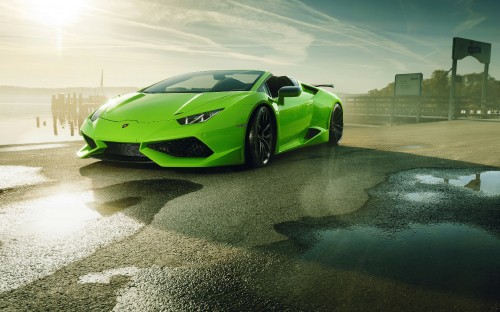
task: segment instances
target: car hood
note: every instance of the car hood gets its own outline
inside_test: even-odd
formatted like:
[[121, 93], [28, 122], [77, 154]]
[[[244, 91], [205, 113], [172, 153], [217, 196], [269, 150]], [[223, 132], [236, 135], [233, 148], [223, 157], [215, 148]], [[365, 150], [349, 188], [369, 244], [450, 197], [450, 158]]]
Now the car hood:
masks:
[[[215, 101], [221, 101], [220, 108], [224, 108], [233, 103], [241, 92], [218, 92], [196, 93], [158, 93], [152, 94], [137, 92], [118, 97], [109, 102], [105, 112], [101, 114], [101, 118], [113, 121], [135, 120], [139, 122], [148, 122], [172, 120], [176, 117], [195, 110]], [[203, 111], [196, 111], [195, 113], [199, 113]]]

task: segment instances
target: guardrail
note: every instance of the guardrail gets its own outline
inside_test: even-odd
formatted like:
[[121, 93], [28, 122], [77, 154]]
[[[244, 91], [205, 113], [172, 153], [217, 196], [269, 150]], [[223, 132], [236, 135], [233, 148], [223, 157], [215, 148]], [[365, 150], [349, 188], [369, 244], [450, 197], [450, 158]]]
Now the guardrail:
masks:
[[[368, 119], [379, 118], [385, 118], [392, 122], [392, 121], [404, 119], [414, 119], [417, 123], [424, 119], [433, 119], [446, 120], [448, 117], [449, 97], [425, 96], [419, 97], [411, 96], [387, 97], [365, 96], [344, 97], [344, 105], [346, 113], [353, 115], [363, 116]], [[454, 114], [455, 118], [463, 118], [472, 116], [484, 118], [500, 118], [500, 99], [492, 99], [486, 102], [484, 111], [481, 110], [481, 102], [479, 97], [456, 97]]]

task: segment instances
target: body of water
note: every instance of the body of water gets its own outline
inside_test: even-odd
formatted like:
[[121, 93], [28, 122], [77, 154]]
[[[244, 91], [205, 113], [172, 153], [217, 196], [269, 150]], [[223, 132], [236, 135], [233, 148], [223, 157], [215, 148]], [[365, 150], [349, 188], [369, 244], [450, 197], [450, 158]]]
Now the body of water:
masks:
[[[50, 102], [48, 99], [47, 103], [31, 102], [0, 103], [0, 145], [7, 145], [37, 143], [54, 142], [77, 140], [82, 140], [75, 124], [72, 132], [70, 125], [63, 116], [57, 116], [55, 122], [52, 115]], [[40, 120], [37, 126], [37, 116]]]

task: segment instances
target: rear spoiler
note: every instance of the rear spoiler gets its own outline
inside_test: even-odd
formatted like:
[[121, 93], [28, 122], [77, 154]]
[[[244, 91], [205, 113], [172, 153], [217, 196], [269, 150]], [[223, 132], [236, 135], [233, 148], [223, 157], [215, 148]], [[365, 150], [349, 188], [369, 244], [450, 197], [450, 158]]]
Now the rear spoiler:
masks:
[[312, 86], [317, 87], [327, 87], [334, 88], [334, 85], [332, 84], [317, 84]]

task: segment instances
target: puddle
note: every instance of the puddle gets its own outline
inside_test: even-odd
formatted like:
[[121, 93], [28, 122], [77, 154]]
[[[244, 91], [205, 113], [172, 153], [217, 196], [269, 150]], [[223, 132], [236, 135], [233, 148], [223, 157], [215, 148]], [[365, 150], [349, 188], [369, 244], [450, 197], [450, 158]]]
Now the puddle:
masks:
[[308, 217], [297, 221], [283, 222], [274, 226], [278, 233], [288, 236], [288, 240], [261, 247], [265, 250], [283, 253], [289, 256], [342, 270], [356, 271], [390, 280], [394, 280], [443, 293], [452, 293], [471, 298], [500, 299], [500, 202], [500, 171], [471, 169], [414, 169], [393, 174], [384, 182], [369, 190], [370, 200], [360, 209], [348, 214], [318, 218]]
[[20, 228], [25, 235], [39, 235], [46, 239], [56, 239], [82, 230], [89, 222], [98, 220], [101, 216], [95, 211], [87, 207], [84, 203], [85, 201], [93, 198], [92, 192], [84, 192], [76, 194], [68, 193], [63, 193], [41, 198], [33, 202], [33, 209], [26, 211], [24, 222], [20, 224]]
[[[21, 204], [22, 209], [16, 209], [6, 212], [5, 218], [11, 226], [10, 230], [15, 230], [18, 235], [25, 236], [37, 236], [37, 238], [46, 242], [56, 240], [73, 235], [83, 230], [94, 222], [102, 222], [102, 217], [109, 217], [112, 213], [105, 214], [90, 207], [87, 203], [95, 200], [95, 192], [89, 191], [74, 193], [67, 193], [62, 191], [58, 193], [49, 196], [27, 201]], [[120, 211], [126, 208], [111, 207]], [[18, 203], [8, 206], [9, 207], [17, 207]], [[0, 226], [4, 223], [0, 221]], [[122, 201], [115, 201], [119, 203]]]
[[33, 145], [28, 145], [12, 146], [0, 147], [0, 152], [9, 152], [22, 151], [33, 150], [46, 149], [64, 147], [69, 145], [66, 144], [37, 144]]
[[0, 166], [0, 190], [14, 187], [32, 185], [40, 183], [47, 181], [47, 180], [41, 173], [42, 167], [13, 166]]
[[317, 242], [311, 249], [301, 255], [302, 259], [344, 270], [353, 270], [385, 278], [397, 280], [414, 285], [446, 292], [458, 293], [473, 296], [480, 294], [484, 297], [499, 299], [500, 279], [500, 240], [484, 231], [467, 226], [445, 223], [433, 225], [416, 225], [407, 230], [389, 234], [379, 229], [372, 227], [359, 227], [325, 230], [316, 232]]
[[482, 192], [487, 194], [500, 195], [500, 171], [486, 171], [468, 175], [461, 175], [454, 177], [437, 177], [433, 175], [417, 175], [416, 177], [419, 182], [427, 184], [447, 184], [455, 186], [464, 187], [478, 192]]
[[90, 206], [96, 210], [100, 215], [105, 216], [109, 216], [113, 214], [123, 210], [129, 207], [134, 206], [141, 202], [142, 198], [140, 197], [127, 197], [119, 199], [110, 201], [102, 203], [96, 203]]

